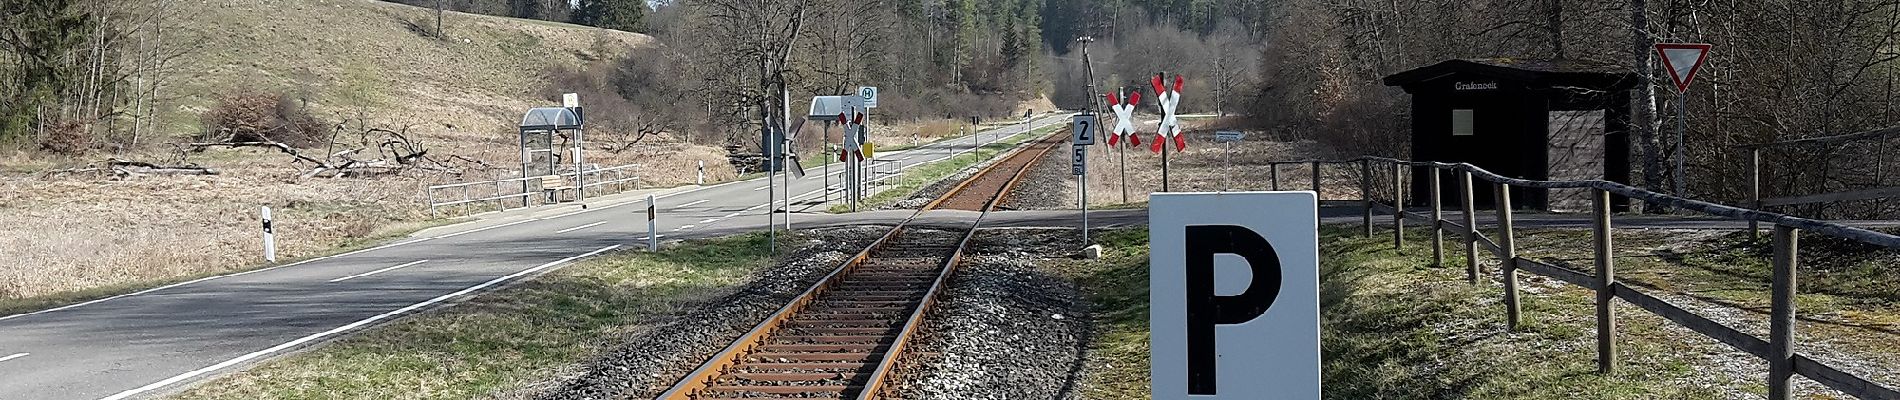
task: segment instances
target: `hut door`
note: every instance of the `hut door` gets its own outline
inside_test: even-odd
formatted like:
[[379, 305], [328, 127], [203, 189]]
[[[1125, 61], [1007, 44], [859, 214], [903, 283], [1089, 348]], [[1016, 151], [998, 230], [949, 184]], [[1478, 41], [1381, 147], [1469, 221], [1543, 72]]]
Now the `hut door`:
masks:
[[[1551, 111], [1549, 120], [1548, 163], [1549, 179], [1556, 181], [1595, 180], [1603, 179], [1604, 141], [1605, 127], [1603, 111]], [[1551, 189], [1549, 193], [1549, 207], [1554, 211], [1579, 211], [1591, 209], [1591, 202], [1588, 189]]]

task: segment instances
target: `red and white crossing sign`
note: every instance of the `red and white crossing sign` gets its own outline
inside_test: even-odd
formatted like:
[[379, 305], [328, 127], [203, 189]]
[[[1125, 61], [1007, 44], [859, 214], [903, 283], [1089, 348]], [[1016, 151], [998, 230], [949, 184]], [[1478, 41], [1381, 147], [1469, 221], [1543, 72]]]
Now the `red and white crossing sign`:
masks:
[[1140, 91], [1127, 94], [1127, 103], [1120, 103], [1116, 93], [1105, 93], [1111, 110], [1117, 115], [1117, 122], [1108, 139], [1110, 147], [1117, 146], [1124, 136], [1132, 146], [1140, 146], [1140, 140], [1136, 133], [1133, 122], [1133, 112], [1140, 99]]
[[1157, 95], [1157, 102], [1163, 113], [1155, 143], [1151, 146], [1151, 152], [1162, 153], [1169, 138], [1175, 142], [1177, 151], [1184, 151], [1186, 146], [1185, 138], [1179, 134], [1181, 130], [1176, 113], [1185, 79], [1177, 74], [1171, 89], [1165, 85], [1161, 74], [1157, 74], [1152, 78], [1151, 83]]
[[1655, 46], [1663, 62], [1679, 92], [1686, 92], [1686, 88], [1690, 85], [1705, 62], [1712, 45], [1700, 43], [1662, 43]]
[[842, 136], [844, 142], [839, 155], [839, 161], [844, 162], [853, 157], [861, 162], [865, 157], [864, 150], [865, 144], [862, 130], [866, 115], [860, 109], [853, 107], [849, 113], [840, 113], [837, 118], [837, 122], [842, 125], [844, 132]]

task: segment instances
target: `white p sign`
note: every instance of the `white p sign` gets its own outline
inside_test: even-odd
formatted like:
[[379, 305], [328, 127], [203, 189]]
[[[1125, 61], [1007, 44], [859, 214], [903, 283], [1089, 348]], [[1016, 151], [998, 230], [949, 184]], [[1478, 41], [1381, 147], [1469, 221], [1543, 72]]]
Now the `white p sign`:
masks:
[[1317, 197], [1311, 192], [1252, 192], [1244, 193], [1156, 193], [1151, 200], [1151, 370], [1154, 400], [1206, 399], [1319, 399], [1320, 393], [1317, 221]]

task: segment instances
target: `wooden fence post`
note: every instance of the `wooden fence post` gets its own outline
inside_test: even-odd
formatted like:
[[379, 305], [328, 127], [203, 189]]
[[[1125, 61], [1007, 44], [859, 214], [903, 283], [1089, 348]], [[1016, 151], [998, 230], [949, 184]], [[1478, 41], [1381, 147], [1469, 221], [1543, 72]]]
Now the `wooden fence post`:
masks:
[[1507, 309], [1507, 327], [1512, 331], [1516, 331], [1519, 325], [1521, 309], [1519, 301], [1515, 250], [1513, 236], [1513, 224], [1509, 185], [1498, 182], [1495, 186], [1497, 211], [1499, 227], [1499, 236], [1496, 241], [1502, 252], [1501, 258], [1502, 264], [1501, 272], [1504, 285], [1504, 302]]
[[1768, 387], [1770, 400], [1787, 400], [1791, 398], [1791, 379], [1794, 373], [1793, 369], [1795, 318], [1795, 295], [1797, 291], [1796, 270], [1798, 262], [1798, 230], [1790, 227], [1775, 225], [1773, 239], [1774, 253], [1771, 289], [1771, 304], [1769, 361], [1770, 365]]
[[1430, 200], [1433, 262], [1432, 266], [1441, 269], [1444, 265], [1443, 242], [1443, 224], [1442, 205], [1441, 172], [1435, 165], [1427, 168], [1430, 175], [1428, 184]]
[[1324, 199], [1323, 193], [1321, 190], [1321, 162], [1317, 161], [1312, 162], [1311, 171], [1312, 189], [1316, 194], [1316, 198]]
[[1461, 183], [1463, 221], [1466, 229], [1464, 239], [1468, 279], [1470, 283], [1475, 284], [1479, 283], [1479, 266], [1477, 248], [1477, 231], [1475, 211], [1475, 198], [1472, 173], [1470, 171], [1458, 170]]
[[1596, 296], [1597, 344], [1599, 373], [1608, 374], [1613, 371], [1617, 359], [1615, 345], [1616, 321], [1614, 315], [1613, 301], [1614, 297], [1613, 286], [1615, 282], [1613, 240], [1612, 233], [1610, 192], [1600, 189], [1592, 189], [1595, 208], [1594, 234], [1595, 238], [1595, 263], [1597, 279]]
[[1395, 250], [1403, 250], [1404, 219], [1406, 194], [1403, 188], [1403, 172], [1408, 168], [1404, 163], [1394, 162], [1392, 167], [1393, 187], [1394, 234], [1393, 234]]
[[1270, 163], [1271, 189], [1274, 191], [1280, 191], [1280, 180], [1278, 163]]
[[[1758, 210], [1762, 208], [1762, 202], [1760, 190], [1760, 185], [1761, 181], [1760, 176], [1760, 148], [1750, 149], [1750, 156], [1748, 172], [1749, 176], [1748, 188], [1749, 202], [1747, 205], [1749, 208]], [[1751, 240], [1759, 240], [1759, 222], [1752, 219], [1749, 222], [1749, 230]]]
[[1374, 199], [1370, 191], [1372, 186], [1371, 179], [1372, 173], [1370, 160], [1361, 160], [1361, 195], [1363, 202], [1363, 233], [1366, 238], [1371, 238], [1373, 235], [1372, 220]]

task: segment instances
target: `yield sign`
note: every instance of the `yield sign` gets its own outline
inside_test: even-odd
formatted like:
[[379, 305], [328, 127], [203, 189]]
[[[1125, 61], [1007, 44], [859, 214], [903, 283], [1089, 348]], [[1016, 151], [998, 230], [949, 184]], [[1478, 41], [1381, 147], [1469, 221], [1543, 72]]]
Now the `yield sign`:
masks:
[[1655, 45], [1679, 92], [1685, 92], [1706, 60], [1712, 45], [1708, 44], [1686, 43], [1664, 43]]

